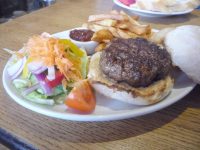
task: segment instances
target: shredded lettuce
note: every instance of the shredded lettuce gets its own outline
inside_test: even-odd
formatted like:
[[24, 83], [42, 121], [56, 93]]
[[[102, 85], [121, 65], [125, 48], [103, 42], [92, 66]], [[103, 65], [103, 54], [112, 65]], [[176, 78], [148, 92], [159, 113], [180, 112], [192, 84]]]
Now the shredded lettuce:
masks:
[[62, 104], [64, 102], [66, 95], [63, 90], [62, 86], [60, 85], [59, 87], [58, 85], [55, 89], [54, 87], [54, 92], [53, 96], [47, 96], [44, 94], [42, 89], [40, 89], [40, 88], [35, 91], [34, 91], [24, 97], [31, 101], [36, 103], [50, 105], [58, 104]]
[[53, 99], [47, 99], [47, 97], [46, 96], [35, 91], [34, 91], [29, 94], [25, 96], [25, 98], [35, 103], [49, 105], [54, 105], [55, 103]]
[[55, 87], [53, 93], [54, 97], [56, 95], [58, 95], [64, 92], [63, 90], [63, 86], [62, 85], [58, 85], [60, 86]]
[[38, 82], [36, 78], [32, 73], [29, 77], [30, 82], [31, 80], [32, 85], [37, 84], [35, 83], [39, 83]]
[[55, 104], [54, 100], [50, 99], [44, 99], [36, 98], [32, 98], [26, 97], [26, 99], [35, 103], [47, 105], [54, 105]]
[[54, 97], [54, 102], [57, 104], [63, 104], [65, 100], [66, 96], [67, 95], [63, 93], [61, 94], [60, 94]]
[[44, 95], [44, 91], [40, 88], [39, 89], [38, 87], [37, 92]]
[[13, 81], [13, 85], [18, 89], [23, 89], [31, 86], [31, 81], [26, 79], [14, 79]]
[[36, 98], [43, 99], [47, 99], [47, 96], [36, 91], [34, 91], [25, 96], [26, 97], [30, 99], [38, 99]]

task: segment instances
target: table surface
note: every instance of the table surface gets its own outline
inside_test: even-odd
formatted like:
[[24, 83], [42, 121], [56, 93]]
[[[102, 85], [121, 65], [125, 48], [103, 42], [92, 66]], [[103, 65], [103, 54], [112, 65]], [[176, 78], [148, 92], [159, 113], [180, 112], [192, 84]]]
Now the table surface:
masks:
[[[125, 120], [106, 122], [80, 122], [61, 120], [45, 116], [31, 111], [23, 107], [16, 103], [9, 97], [1, 84], [0, 87], [0, 127], [8, 131], [19, 138], [24, 140], [39, 149], [49, 149], [53, 150], [70, 149], [98, 149], [102, 150], [109, 149], [154, 149], [200, 149], [200, 86], [197, 86], [192, 92], [175, 104], [157, 112], [143, 116]], [[17, 51], [27, 40], [32, 34], [39, 34], [45, 31], [50, 33], [54, 33], [75, 27], [81, 26], [81, 24], [87, 21], [87, 17], [91, 14], [95, 14], [108, 12], [112, 9], [116, 9], [119, 10], [120, 8], [113, 4], [111, 0], [86, 0], [82, 1], [62, 0], [58, 0], [57, 3], [47, 8], [42, 9], [0, 25], [0, 78], [2, 78], [2, 71], [5, 64], [10, 56], [6, 52], [2, 51], [3, 46]], [[174, 17], [160, 18], [142, 18], [140, 19], [142, 23], [150, 23], [152, 27], [158, 29], [186, 24], [200, 25], [200, 11], [197, 10], [188, 15]]]

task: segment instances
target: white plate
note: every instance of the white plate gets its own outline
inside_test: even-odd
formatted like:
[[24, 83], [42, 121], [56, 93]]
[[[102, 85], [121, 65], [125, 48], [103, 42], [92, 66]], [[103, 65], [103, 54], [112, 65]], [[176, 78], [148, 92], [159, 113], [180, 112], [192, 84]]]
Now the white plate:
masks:
[[[97, 104], [96, 108], [94, 112], [90, 114], [76, 114], [69, 111], [67, 109], [65, 105], [58, 105], [52, 106], [40, 105], [32, 102], [26, 99], [20, 95], [20, 94], [15, 88], [11, 82], [7, 73], [6, 69], [8, 65], [8, 63], [7, 63], [3, 71], [3, 75], [2, 79], [3, 81], [3, 85], [8, 94], [12, 97], [12, 99], [21, 105], [33, 111], [49, 116], [53, 117], [67, 120], [84, 121], [104, 121], [117, 120], [139, 116], [157, 111], [166, 107], [176, 102], [180, 99], [186, 95], [194, 88], [196, 84], [189, 80], [184, 73], [180, 72], [176, 73], [176, 80], [175, 85], [171, 92], [169, 96], [168, 96], [162, 101], [156, 104], [148, 106], [136, 106], [129, 104], [124, 103], [119, 101], [107, 98], [105, 96], [101, 95], [97, 93], [96, 92]], [[56, 37], [65, 38], [65, 33], [67, 32], [62, 32], [58, 33], [55, 33]]]
[[143, 16], [154, 17], [164, 17], [169, 16], [180, 15], [187, 14], [193, 11], [195, 9], [190, 9], [185, 11], [177, 12], [168, 12], [170, 13], [166, 12], [167, 13], [163, 12], [158, 12], [154, 11], [144, 10], [137, 8], [133, 8], [125, 5], [118, 0], [113, 0], [114, 3], [119, 6], [128, 10], [133, 13]]

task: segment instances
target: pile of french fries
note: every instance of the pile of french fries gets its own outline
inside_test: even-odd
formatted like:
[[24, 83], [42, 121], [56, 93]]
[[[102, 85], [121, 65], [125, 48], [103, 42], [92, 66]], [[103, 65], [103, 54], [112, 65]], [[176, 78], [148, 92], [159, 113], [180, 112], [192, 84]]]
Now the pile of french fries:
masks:
[[100, 43], [95, 50], [98, 51], [103, 50], [101, 49], [105, 48], [106, 44], [114, 38], [116, 37], [121, 38], [126, 38], [124, 39], [138, 37], [149, 38], [151, 35], [151, 26], [149, 25], [143, 25], [138, 22], [138, 16], [130, 16], [123, 11], [117, 12], [119, 11], [114, 10], [109, 13], [110, 14], [105, 14], [93, 15], [89, 16], [88, 21], [87, 23], [83, 24], [83, 27], [87, 28], [96, 32], [93, 34], [92, 40]]

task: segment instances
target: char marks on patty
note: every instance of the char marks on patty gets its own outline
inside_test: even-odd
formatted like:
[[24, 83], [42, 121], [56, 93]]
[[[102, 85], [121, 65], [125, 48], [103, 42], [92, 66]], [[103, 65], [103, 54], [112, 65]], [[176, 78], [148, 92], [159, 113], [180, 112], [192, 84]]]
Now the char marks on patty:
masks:
[[134, 87], [145, 87], [167, 76], [171, 70], [172, 64], [170, 56], [168, 52], [163, 48], [143, 38], [127, 39], [116, 38], [106, 47], [101, 56], [100, 61], [100, 67], [103, 73], [108, 77], [120, 83], [126, 83]]

